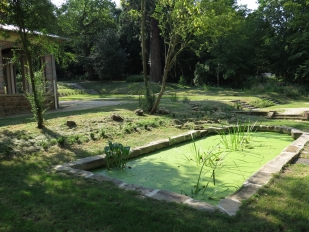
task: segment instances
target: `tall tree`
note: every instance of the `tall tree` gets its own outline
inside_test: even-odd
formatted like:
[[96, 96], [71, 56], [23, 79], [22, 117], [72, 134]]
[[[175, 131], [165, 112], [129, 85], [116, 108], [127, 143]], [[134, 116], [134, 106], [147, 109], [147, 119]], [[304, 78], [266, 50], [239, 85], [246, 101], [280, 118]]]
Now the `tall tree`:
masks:
[[193, 0], [177, 0], [173, 1], [165, 0], [158, 0], [156, 3], [156, 9], [154, 14], [154, 18], [158, 19], [158, 24], [161, 31], [161, 36], [163, 37], [165, 45], [165, 63], [162, 80], [162, 85], [157, 99], [151, 111], [151, 115], [155, 113], [158, 107], [165, 90], [166, 86], [166, 81], [169, 73], [171, 69], [176, 62], [178, 55], [190, 44], [192, 36], [196, 33], [198, 33], [198, 20], [197, 20], [200, 15], [199, 7], [199, 3]]
[[91, 76], [93, 72], [93, 67], [91, 61], [90, 55], [93, 48], [96, 40], [97, 40], [96, 36], [104, 31], [109, 28], [116, 28], [116, 24], [117, 16], [114, 14], [115, 10], [115, 4], [109, 0], [67, 0], [67, 2], [59, 9], [58, 14], [59, 22], [63, 32], [70, 40], [68, 43], [70, 47], [72, 47], [74, 51], [77, 56], [78, 61], [83, 65], [87, 74]]
[[[220, 77], [222, 74], [223, 70], [226, 70], [226, 77], [230, 75], [236, 71], [232, 69], [224, 67], [223, 61], [229, 58], [233, 59], [236, 57], [225, 57], [224, 53], [230, 52], [230, 55], [234, 55], [232, 54], [230, 46], [239, 40], [235, 35], [237, 30], [239, 30], [239, 26], [244, 19], [244, 12], [236, 7], [234, 0], [221, 0], [215, 1], [201, 0], [200, 10], [202, 15], [200, 18], [200, 27], [203, 31], [200, 35], [199, 41], [201, 41], [201, 45], [198, 52], [201, 53], [206, 52], [212, 54], [213, 58], [208, 61], [214, 68], [216, 73], [217, 85], [220, 86]], [[231, 39], [234, 40], [232, 43]], [[230, 38], [226, 37], [230, 36]]]
[[158, 20], [152, 17], [151, 20], [151, 25], [150, 44], [150, 80], [157, 83], [161, 81], [162, 77], [161, 55], [160, 36], [160, 29], [158, 25]]
[[21, 46], [25, 56], [29, 73], [29, 78], [33, 95], [33, 105], [32, 109], [37, 121], [38, 128], [43, 128], [43, 121], [44, 103], [40, 97], [38, 82], [35, 73], [36, 70], [35, 63], [40, 56], [44, 55], [52, 50], [56, 47], [56, 44], [43, 33], [53, 31], [52, 22], [56, 21], [54, 14], [54, 5], [48, 0], [4, 0], [0, 2], [0, 8], [4, 13], [3, 15], [5, 18], [0, 19], [3, 22], [12, 24], [17, 26], [18, 39], [17, 43]]
[[97, 40], [95, 42], [94, 47], [91, 52], [90, 59], [92, 59], [92, 64], [97, 75], [98, 74], [100, 79], [104, 79], [111, 80], [114, 78], [120, 80], [122, 77], [126, 61], [127, 54], [120, 48], [119, 39], [119, 35], [117, 31], [112, 29], [108, 29], [96, 35]]
[[[137, 63], [142, 63], [142, 59], [137, 60], [139, 57], [135, 54], [140, 54], [142, 50], [137, 50], [138, 46], [135, 45], [142, 40], [141, 37], [142, 11], [141, 4], [144, 1], [138, 0], [121, 0], [123, 11], [121, 15], [120, 25], [122, 33], [122, 43], [125, 45], [129, 55], [129, 63], [132, 63], [128, 67], [130, 73], [135, 74], [141, 71], [142, 65], [138, 66]], [[157, 19], [152, 16], [155, 8], [156, 0], [147, 0], [144, 5], [145, 5], [145, 46], [145, 52], [147, 60], [147, 68], [149, 71], [150, 77], [150, 81], [156, 82], [160, 82], [162, 78], [161, 52], [162, 48], [161, 44], [160, 31], [158, 25]], [[133, 66], [135, 70], [132, 72], [131, 70]]]

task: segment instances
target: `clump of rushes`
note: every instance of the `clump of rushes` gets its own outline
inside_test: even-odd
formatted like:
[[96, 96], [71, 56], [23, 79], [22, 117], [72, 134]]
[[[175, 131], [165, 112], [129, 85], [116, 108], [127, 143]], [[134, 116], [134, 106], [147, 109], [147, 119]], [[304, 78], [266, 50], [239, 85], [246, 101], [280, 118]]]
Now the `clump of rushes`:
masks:
[[129, 157], [130, 146], [123, 146], [122, 144], [118, 143], [113, 143], [110, 141], [109, 141], [107, 146], [104, 148], [104, 152], [106, 156], [105, 160], [106, 162], [106, 166], [107, 170], [109, 170], [113, 168], [116, 169], [122, 169], [126, 168], [127, 161]]
[[63, 136], [61, 136], [57, 138], [57, 142], [60, 147], [64, 145], [65, 141], [65, 137]]
[[255, 131], [254, 130], [255, 126], [257, 122], [255, 122], [251, 127], [250, 124], [246, 125], [242, 125], [238, 124], [230, 129], [229, 127], [228, 129], [228, 133], [217, 131], [221, 138], [220, 140], [226, 149], [235, 150], [243, 150], [243, 148], [251, 148], [249, 144], [249, 143], [252, 139], [252, 136]]
[[[210, 183], [212, 182], [215, 187], [216, 184], [216, 172], [218, 168], [222, 168], [223, 166], [223, 162], [224, 158], [229, 154], [222, 150], [221, 151], [217, 149], [219, 144], [210, 149], [209, 151], [205, 152], [198, 148], [197, 147], [193, 138], [193, 150], [194, 158], [196, 162], [200, 167], [199, 173], [196, 184], [194, 185], [194, 189], [191, 190], [191, 193], [192, 197], [197, 196], [201, 192], [203, 196], [204, 195]], [[189, 160], [190, 161], [189, 157], [185, 157]], [[211, 176], [207, 177], [207, 172], [209, 176], [210, 175]]]

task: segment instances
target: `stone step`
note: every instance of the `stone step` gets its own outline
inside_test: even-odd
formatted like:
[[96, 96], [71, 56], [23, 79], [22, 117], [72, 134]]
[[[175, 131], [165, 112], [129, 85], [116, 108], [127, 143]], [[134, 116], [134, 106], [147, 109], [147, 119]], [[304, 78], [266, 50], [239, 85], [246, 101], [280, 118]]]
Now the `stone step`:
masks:
[[303, 117], [299, 116], [295, 117], [297, 116], [288, 117], [290, 116], [281, 116], [283, 115], [279, 116], [277, 115], [272, 117], [267, 117], [265, 118], [272, 119], [276, 119], [291, 120], [304, 120]]
[[257, 108], [243, 101], [239, 100], [231, 100], [230, 102], [236, 103], [240, 104], [242, 108], [244, 108], [252, 110], [256, 110]]
[[276, 105], [278, 105], [283, 104], [283, 103], [276, 100], [272, 99], [268, 97], [259, 97], [262, 99], [267, 100], [272, 102]]

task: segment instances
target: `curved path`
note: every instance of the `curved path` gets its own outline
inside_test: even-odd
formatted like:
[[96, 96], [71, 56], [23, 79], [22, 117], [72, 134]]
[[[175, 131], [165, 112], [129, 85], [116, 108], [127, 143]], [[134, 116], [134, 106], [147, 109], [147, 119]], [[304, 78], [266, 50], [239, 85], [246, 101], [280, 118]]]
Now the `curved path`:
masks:
[[59, 101], [60, 108], [57, 110], [55, 111], [71, 111], [88, 109], [100, 107], [115, 105], [119, 105], [125, 102], [121, 101], [113, 100], [108, 100], [98, 99], [96, 100], [86, 100], [88, 101], [82, 100], [84, 101], [80, 100], [63, 101]]

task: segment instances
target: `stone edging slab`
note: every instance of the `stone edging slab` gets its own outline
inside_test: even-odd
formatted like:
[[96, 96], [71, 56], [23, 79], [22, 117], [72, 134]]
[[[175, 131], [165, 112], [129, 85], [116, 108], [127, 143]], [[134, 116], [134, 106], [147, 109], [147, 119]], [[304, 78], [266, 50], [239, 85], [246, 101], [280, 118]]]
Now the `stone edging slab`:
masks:
[[[220, 201], [217, 206], [214, 206], [202, 201], [195, 200], [188, 196], [182, 195], [177, 193], [164, 190], [148, 188], [133, 184], [126, 183], [120, 180], [90, 172], [89, 170], [104, 166], [105, 164], [105, 154], [83, 158], [72, 162], [58, 165], [53, 168], [57, 171], [64, 171], [75, 175], [100, 181], [111, 181], [120, 188], [128, 190], [134, 190], [147, 197], [159, 200], [163, 200], [170, 202], [182, 203], [199, 210], [213, 211], [218, 210], [232, 216], [236, 214], [242, 200], [248, 199], [257, 192], [259, 188], [268, 183], [271, 179], [273, 175], [280, 172], [283, 166], [291, 162], [299, 153], [309, 139], [309, 133], [304, 132], [294, 128], [282, 126], [254, 126], [253, 130], [265, 132], [277, 132], [291, 135], [295, 140], [288, 146], [276, 157], [264, 165], [248, 179], [244, 183], [238, 191], [231, 195]], [[199, 138], [207, 135], [227, 132], [233, 128], [233, 126], [220, 128], [211, 127], [205, 130], [193, 130], [173, 137], [152, 142], [146, 145], [134, 148], [130, 150], [130, 158], [141, 156], [156, 150], [169, 147], [176, 144], [192, 140], [192, 138]]]

